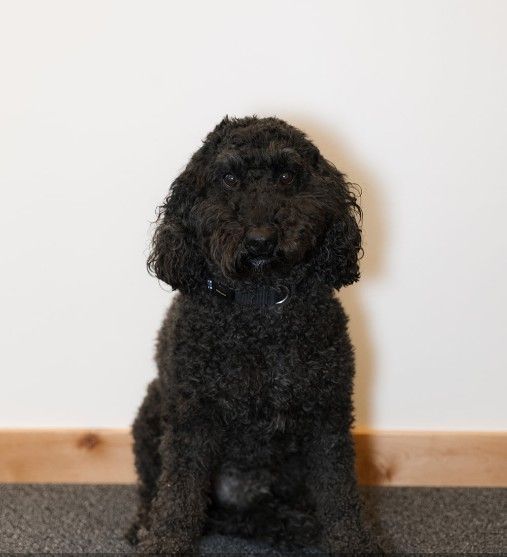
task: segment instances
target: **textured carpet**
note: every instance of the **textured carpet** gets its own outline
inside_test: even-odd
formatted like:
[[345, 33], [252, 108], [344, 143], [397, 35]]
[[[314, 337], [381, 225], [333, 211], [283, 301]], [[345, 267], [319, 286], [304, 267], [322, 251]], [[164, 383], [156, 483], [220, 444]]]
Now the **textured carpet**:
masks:
[[[17, 485], [0, 485], [0, 554], [21, 553], [79, 553], [126, 554], [133, 552], [122, 536], [134, 511], [135, 495], [133, 486]], [[507, 554], [507, 489], [433, 488], [363, 488], [366, 505], [386, 548], [397, 554], [416, 554], [431, 553], [460, 555], [465, 554]], [[208, 555], [277, 555], [264, 545], [239, 539], [215, 536], [203, 539], [201, 553]]]

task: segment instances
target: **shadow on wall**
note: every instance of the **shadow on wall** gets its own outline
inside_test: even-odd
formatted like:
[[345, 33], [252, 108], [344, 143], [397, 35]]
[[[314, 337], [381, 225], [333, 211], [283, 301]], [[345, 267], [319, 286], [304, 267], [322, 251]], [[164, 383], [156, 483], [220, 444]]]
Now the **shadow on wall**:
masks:
[[382, 201], [379, 197], [380, 188], [376, 178], [365, 165], [363, 161], [358, 161], [351, 151], [344, 147], [338, 137], [339, 131], [299, 116], [287, 116], [288, 121], [306, 132], [309, 137], [318, 147], [326, 158], [347, 175], [350, 181], [358, 184], [362, 191], [360, 204], [363, 211], [363, 240], [364, 256], [361, 262], [361, 281], [356, 285], [351, 286], [340, 291], [339, 296], [350, 318], [349, 328], [356, 353], [356, 372], [355, 393], [356, 423], [358, 427], [367, 427], [372, 425], [373, 409], [373, 392], [375, 381], [375, 352], [368, 325], [370, 318], [361, 299], [361, 290], [368, 281], [375, 280], [382, 272], [382, 254], [386, 239], [386, 227], [385, 216], [387, 211], [383, 210]]

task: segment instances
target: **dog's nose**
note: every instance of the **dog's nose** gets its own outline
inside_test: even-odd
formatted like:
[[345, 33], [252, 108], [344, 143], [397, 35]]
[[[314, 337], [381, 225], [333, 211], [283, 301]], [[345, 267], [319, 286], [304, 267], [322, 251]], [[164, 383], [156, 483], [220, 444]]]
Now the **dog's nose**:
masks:
[[249, 253], [254, 256], [268, 256], [272, 255], [277, 241], [276, 231], [271, 228], [266, 226], [254, 227], [247, 232], [245, 240], [245, 245]]

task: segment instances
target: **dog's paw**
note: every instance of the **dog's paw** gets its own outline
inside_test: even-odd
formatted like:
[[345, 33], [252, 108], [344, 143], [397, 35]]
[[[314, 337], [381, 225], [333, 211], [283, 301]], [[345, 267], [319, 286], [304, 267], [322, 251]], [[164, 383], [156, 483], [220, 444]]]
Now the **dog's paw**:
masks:
[[369, 532], [359, 531], [354, 531], [354, 529], [350, 529], [345, 534], [342, 530], [340, 533], [332, 532], [327, 537], [327, 546], [331, 556], [344, 554], [353, 555], [383, 555], [384, 551], [374, 538]]
[[137, 545], [139, 541], [138, 534], [140, 528], [138, 523], [134, 521], [131, 525], [124, 533], [124, 537], [131, 546], [135, 546]]
[[168, 557], [172, 556], [183, 557], [194, 557], [198, 555], [198, 551], [190, 539], [175, 535], [163, 534], [159, 535], [148, 531], [144, 528], [140, 528], [137, 534], [138, 542], [136, 549], [136, 553], [144, 555], [164, 555]]
[[365, 542], [357, 542], [348, 544], [344, 544], [342, 540], [338, 542], [331, 542], [327, 544], [327, 548], [331, 556], [344, 555], [358, 555], [365, 556], [384, 555], [385, 553], [381, 547], [374, 542], [369, 543]]

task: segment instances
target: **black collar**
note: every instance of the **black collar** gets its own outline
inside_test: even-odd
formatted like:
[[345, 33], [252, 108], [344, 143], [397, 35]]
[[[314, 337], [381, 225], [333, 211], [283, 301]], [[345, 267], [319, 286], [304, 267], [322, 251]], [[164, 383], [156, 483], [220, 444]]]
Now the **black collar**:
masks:
[[290, 295], [290, 289], [284, 286], [277, 287], [259, 286], [255, 290], [249, 291], [233, 290], [211, 279], [206, 280], [206, 287], [208, 292], [216, 296], [233, 301], [242, 305], [255, 306], [262, 306], [281, 305], [287, 301]]

